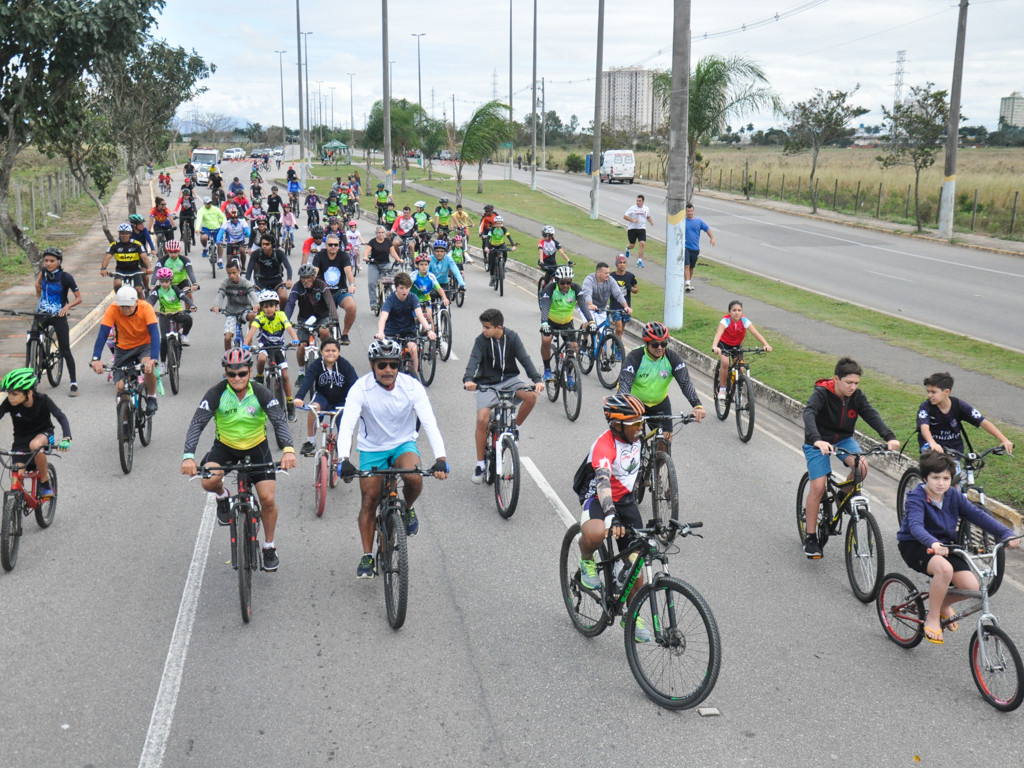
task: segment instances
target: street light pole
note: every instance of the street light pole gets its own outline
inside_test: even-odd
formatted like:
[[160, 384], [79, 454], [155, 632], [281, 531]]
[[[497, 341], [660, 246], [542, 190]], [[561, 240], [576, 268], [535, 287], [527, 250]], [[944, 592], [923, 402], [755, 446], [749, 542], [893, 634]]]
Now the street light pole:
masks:
[[283, 68], [283, 54], [288, 51], [275, 50], [279, 55], [280, 84], [281, 86], [281, 110], [282, 132], [282, 154], [287, 143], [286, 136], [284, 102]]
[[605, 0], [599, 0], [598, 9], [598, 18], [595, 95], [593, 143], [592, 152], [591, 175], [592, 180], [591, 189], [591, 196], [590, 219], [595, 221], [599, 216], [600, 155], [601, 149], [601, 118], [603, 51], [603, 40]]
[[422, 109], [422, 90], [421, 69], [420, 46], [420, 39], [427, 34], [425, 33], [411, 33], [411, 36], [417, 37], [417, 58], [418, 80], [418, 102], [421, 109]]
[[961, 0], [960, 5], [954, 59], [953, 77], [950, 96], [944, 169], [944, 179], [940, 194], [939, 235], [945, 239], [952, 239], [953, 233], [956, 181], [956, 172], [960, 117], [960, 104], [966, 31], [968, 0]]
[[666, 246], [664, 322], [671, 329], [682, 329], [684, 320], [686, 202], [688, 153], [687, 148], [689, 96], [691, 0], [683, 0], [676, 4], [674, 12], [670, 110], [668, 185], [666, 197]]
[[537, 0], [533, 1], [533, 49], [532, 90], [532, 114], [531, 121], [532, 127], [531, 174], [530, 190], [536, 191], [536, 180], [537, 132]]
[[509, 104], [509, 179], [512, 179], [514, 140], [513, 96], [513, 48], [512, 15], [513, 9], [512, 4], [512, 0], [509, 0]]
[[303, 32], [305, 47], [304, 53], [305, 63], [305, 94], [307, 147], [312, 154], [311, 139], [310, 133], [312, 125], [311, 122], [311, 111], [309, 95], [309, 75], [308, 36], [314, 32]]
[[350, 132], [348, 144], [348, 161], [351, 166], [352, 160], [352, 146], [354, 142], [354, 108], [353, 83], [354, 73], [347, 73], [350, 78]]
[[297, 52], [298, 86], [299, 140], [300, 183], [305, 187], [305, 152], [303, 106], [303, 98], [302, 39], [300, 13], [300, 0], [296, 0], [296, 12]]
[[[383, 101], [383, 138], [384, 162], [386, 186], [389, 192], [393, 189], [393, 179], [391, 171], [392, 163], [391, 122], [391, 100], [392, 96], [391, 83], [391, 63], [389, 57], [388, 8], [388, 0], [381, 0], [382, 15]], [[370, 184], [369, 171], [366, 184]]]
[[318, 101], [317, 102], [318, 121], [320, 128], [320, 143], [322, 146], [323, 140], [323, 109], [322, 86], [323, 81], [316, 81], [318, 87], [317, 92]]
[[331, 117], [330, 126], [332, 131], [335, 131], [334, 99], [334, 92], [336, 88], [335, 86], [329, 87], [330, 91], [331, 99]]

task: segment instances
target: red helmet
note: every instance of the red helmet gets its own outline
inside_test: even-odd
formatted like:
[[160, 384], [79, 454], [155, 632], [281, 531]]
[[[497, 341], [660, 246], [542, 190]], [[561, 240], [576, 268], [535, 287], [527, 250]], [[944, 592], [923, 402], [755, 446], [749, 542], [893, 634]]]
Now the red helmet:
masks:
[[669, 337], [669, 331], [665, 325], [656, 321], [646, 323], [643, 330], [642, 339], [645, 343], [652, 341], [667, 341]]
[[252, 367], [253, 363], [252, 357], [249, 351], [236, 347], [234, 347], [224, 352], [222, 359], [222, 367], [237, 367], [239, 366]]

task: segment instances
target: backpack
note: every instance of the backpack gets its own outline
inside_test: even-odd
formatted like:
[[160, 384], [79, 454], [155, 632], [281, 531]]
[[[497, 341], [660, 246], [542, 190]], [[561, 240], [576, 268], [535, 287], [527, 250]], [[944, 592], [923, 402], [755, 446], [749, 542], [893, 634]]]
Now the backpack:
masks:
[[581, 505], [589, 496], [591, 485], [596, 473], [592, 464], [589, 451], [574, 474], [572, 489], [576, 494]]

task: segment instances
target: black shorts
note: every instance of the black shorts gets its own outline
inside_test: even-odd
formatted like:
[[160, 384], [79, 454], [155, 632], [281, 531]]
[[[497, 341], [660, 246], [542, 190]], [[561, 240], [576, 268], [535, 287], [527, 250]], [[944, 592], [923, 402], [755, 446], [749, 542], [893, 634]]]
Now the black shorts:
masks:
[[[898, 541], [898, 548], [905, 563], [914, 570], [927, 575], [927, 566], [934, 554], [929, 554], [926, 547], [916, 540], [909, 541]], [[971, 570], [966, 561], [958, 554], [951, 553], [947, 558], [955, 572], [967, 571]]]
[[[30, 461], [25, 461], [32, 450], [30, 446], [31, 441], [35, 439], [36, 435], [31, 436], [22, 438], [16, 438], [13, 442], [11, 450], [12, 453], [24, 453], [24, 456], [15, 457], [16, 463], [25, 465], [26, 469], [31, 470], [36, 468], [34, 455]], [[38, 434], [45, 434], [48, 438], [48, 442], [53, 443], [53, 432], [43, 432]]]
[[628, 243], [632, 245], [639, 241], [640, 242], [646, 242], [646, 229], [627, 229]]
[[[211, 449], [203, 458], [200, 463], [201, 466], [209, 462], [214, 462], [221, 465], [242, 462], [248, 456], [253, 464], [271, 463], [273, 460], [268, 441], [265, 440], [261, 443], [251, 448], [243, 450], [235, 449], [215, 440]], [[257, 470], [249, 474], [249, 481], [253, 484], [266, 480], [275, 480], [276, 472], [273, 468]]]
[[[634, 528], [642, 528], [644, 524], [635, 496], [630, 492], [614, 503], [616, 516], [624, 523]], [[602, 508], [596, 497], [592, 496], [583, 502], [583, 507], [591, 519], [598, 519], [603, 520], [605, 516]], [[620, 552], [628, 546], [633, 540], [632, 536], [627, 535], [617, 539]]]
[[[124, 349], [119, 347], [115, 348], [112, 366], [116, 367], [129, 366], [142, 362], [142, 358], [150, 355], [151, 348], [149, 343], [141, 346], [129, 349]], [[116, 369], [113, 373], [113, 379], [115, 383], [124, 378], [126, 374]]]
[[691, 269], [695, 268], [698, 262], [699, 250], [694, 250], [686, 248], [685, 251], [685, 266], [689, 266]]
[[[553, 322], [549, 320], [548, 324], [551, 331], [560, 330], [573, 330], [574, 326], [572, 321], [565, 323], [561, 323]], [[544, 335], [545, 338], [549, 338], [553, 335], [550, 333]]]
[[280, 276], [273, 278], [257, 278], [254, 282], [259, 290], [269, 290], [278, 291], [286, 285], [284, 281]]
[[670, 399], [667, 395], [664, 400], [657, 404], [645, 407], [645, 415], [648, 417], [667, 417], [665, 418], [656, 418], [647, 421], [646, 429], [655, 429], [660, 425], [666, 434], [671, 434], [672, 430], [672, 421], [670, 417], [673, 415]]

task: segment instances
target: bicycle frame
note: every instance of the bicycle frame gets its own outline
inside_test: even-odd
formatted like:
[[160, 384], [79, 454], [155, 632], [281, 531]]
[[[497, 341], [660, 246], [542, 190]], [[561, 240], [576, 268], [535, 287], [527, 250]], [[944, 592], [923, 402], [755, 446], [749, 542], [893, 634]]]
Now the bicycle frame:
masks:
[[[51, 451], [40, 448], [32, 451], [21, 451], [17, 452], [0, 450], [0, 457], [6, 456], [11, 459], [10, 463], [0, 461], [10, 473], [11, 481], [9, 490], [20, 493], [28, 509], [35, 510], [40, 504], [38, 497], [37, 489], [39, 482], [39, 473], [37, 469], [28, 469], [26, 464], [33, 459], [36, 454], [41, 452], [49, 456], [53, 455]], [[16, 457], [20, 457], [24, 461], [19, 461]]]

